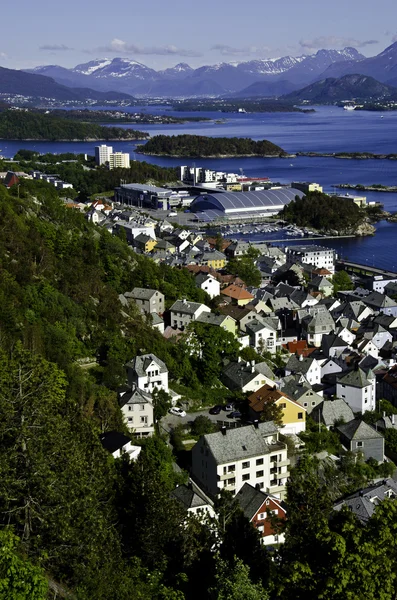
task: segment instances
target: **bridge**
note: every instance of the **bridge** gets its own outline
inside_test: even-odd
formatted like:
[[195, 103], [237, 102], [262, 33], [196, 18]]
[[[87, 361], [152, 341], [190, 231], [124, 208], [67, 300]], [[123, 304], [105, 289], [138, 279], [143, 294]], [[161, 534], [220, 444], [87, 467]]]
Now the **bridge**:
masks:
[[345, 270], [345, 271], [361, 275], [372, 276], [380, 275], [386, 278], [391, 278], [389, 279], [397, 278], [397, 273], [392, 271], [386, 270], [379, 268], [343, 260], [337, 259], [336, 262], [336, 268], [339, 270]]

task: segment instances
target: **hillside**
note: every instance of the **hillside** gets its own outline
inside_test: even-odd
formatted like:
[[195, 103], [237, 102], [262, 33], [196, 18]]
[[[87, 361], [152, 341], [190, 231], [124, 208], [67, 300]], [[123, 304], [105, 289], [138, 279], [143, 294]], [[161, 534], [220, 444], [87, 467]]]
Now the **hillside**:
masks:
[[250, 156], [278, 156], [286, 154], [282, 148], [266, 140], [257, 141], [247, 138], [214, 138], [202, 136], [190, 135], [167, 136], [163, 135], [158, 135], [149, 140], [145, 145], [138, 147], [137, 152], [148, 155], [192, 157], [214, 157], [223, 156], [227, 157]]
[[17, 140], [47, 140], [51, 141], [68, 140], [83, 140], [98, 141], [103, 140], [107, 141], [118, 140], [146, 139], [148, 134], [138, 131], [113, 127], [107, 127], [91, 123], [85, 123], [51, 116], [29, 111], [12, 110], [12, 109], [0, 113], [0, 139]]
[[119, 100], [134, 100], [130, 95], [120, 92], [102, 92], [93, 90], [89, 88], [71, 88], [56, 82], [51, 78], [43, 75], [4, 68], [0, 66], [0, 89], [1, 93], [14, 94], [39, 98], [43, 97], [50, 98], [60, 101], [83, 101], [89, 99], [100, 101]]
[[290, 101], [297, 102], [307, 100], [313, 103], [327, 103], [345, 100], [361, 99], [384, 98], [390, 98], [397, 95], [397, 89], [382, 83], [370, 77], [363, 75], [356, 74], [354, 75], [346, 75], [338, 79], [330, 78], [316, 82], [297, 91], [284, 96], [283, 99]]
[[290, 93], [298, 87], [294, 84], [287, 80], [279, 80], [277, 81], [258, 81], [243, 89], [239, 92], [234, 94], [234, 97], [250, 98], [253, 97], [275, 97], [284, 95]]

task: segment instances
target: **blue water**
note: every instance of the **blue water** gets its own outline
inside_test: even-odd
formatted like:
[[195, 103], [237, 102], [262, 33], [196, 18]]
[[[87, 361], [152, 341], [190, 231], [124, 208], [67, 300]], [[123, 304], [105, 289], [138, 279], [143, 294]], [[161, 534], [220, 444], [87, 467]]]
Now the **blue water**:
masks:
[[[290, 113], [236, 114], [215, 112], [207, 113], [185, 113], [175, 112], [166, 107], [143, 107], [146, 112], [179, 116], [199, 116], [211, 118], [212, 122], [165, 125], [122, 125], [126, 127], [147, 131], [151, 136], [160, 134], [175, 135], [183, 133], [222, 137], [249, 137], [255, 139], [269, 139], [291, 153], [299, 151], [330, 152], [349, 151], [364, 151], [376, 153], [397, 153], [397, 112], [385, 112], [382, 119], [378, 112], [345, 111], [337, 107], [316, 107], [316, 113]], [[240, 173], [249, 176], [267, 176], [274, 182], [289, 183], [293, 181], [315, 181], [323, 185], [325, 191], [332, 191], [334, 186], [340, 183], [397, 185], [397, 161], [379, 160], [342, 160], [331, 158], [312, 158], [300, 157], [292, 159], [197, 159], [196, 161], [158, 157], [146, 157], [135, 153], [137, 142], [112, 142], [113, 149], [130, 152], [131, 158], [165, 166], [196, 163], [217, 170]], [[344, 257], [388, 269], [397, 269], [397, 224], [382, 222], [377, 225], [377, 236], [359, 239], [326, 241], [326, 245], [333, 247]], [[30, 142], [0, 141], [1, 153], [6, 157], [12, 157], [21, 147], [42, 152], [68, 152], [93, 154], [95, 144], [87, 142]], [[368, 199], [382, 202], [386, 210], [397, 212], [397, 194], [364, 192]], [[140, 107], [130, 107], [130, 112], [139, 112]], [[221, 125], [214, 122], [219, 119], [225, 120]]]

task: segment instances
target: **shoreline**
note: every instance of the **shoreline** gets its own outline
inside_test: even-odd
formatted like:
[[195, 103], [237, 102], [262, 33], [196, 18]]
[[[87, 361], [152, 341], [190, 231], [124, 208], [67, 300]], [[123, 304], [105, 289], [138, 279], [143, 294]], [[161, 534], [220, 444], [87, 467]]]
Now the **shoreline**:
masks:
[[378, 187], [373, 185], [349, 184], [339, 184], [335, 186], [339, 189], [348, 189], [353, 190], [357, 192], [362, 192], [367, 191], [374, 192], [397, 193], [397, 186], [386, 186]]
[[142, 141], [147, 141], [150, 136], [147, 138], [110, 138], [106, 139], [100, 138], [86, 138], [60, 139], [36, 138], [1, 138], [0, 136], [0, 141], [15, 142], [47, 142], [51, 143], [66, 142], [103, 142]]
[[296, 157], [319, 158], [332, 158], [344, 160], [397, 160], [397, 154], [389, 153], [391, 154], [378, 154], [366, 152], [300, 152], [296, 152]]
[[272, 155], [252, 154], [234, 154], [230, 155], [226, 154], [210, 155], [195, 155], [193, 156], [181, 154], [179, 155], [172, 154], [156, 153], [144, 152], [136, 148], [136, 153], [148, 156], [160, 157], [169, 158], [210, 159], [222, 159], [245, 158], [296, 158], [296, 154], [276, 154]]

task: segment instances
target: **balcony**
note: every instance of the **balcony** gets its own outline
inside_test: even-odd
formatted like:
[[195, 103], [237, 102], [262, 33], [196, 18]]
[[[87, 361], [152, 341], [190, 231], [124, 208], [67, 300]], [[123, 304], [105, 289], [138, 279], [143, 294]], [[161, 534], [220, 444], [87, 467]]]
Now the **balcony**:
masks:
[[270, 486], [266, 488], [266, 492], [270, 494], [275, 494], [279, 492], [285, 492], [286, 488], [286, 485], [284, 484], [279, 484], [279, 482], [276, 482], [274, 485], [274, 482], [270, 482]]
[[277, 464], [277, 466], [281, 467], [285, 466], [289, 466], [290, 464], [290, 459], [284, 459], [286, 460], [279, 461]]

